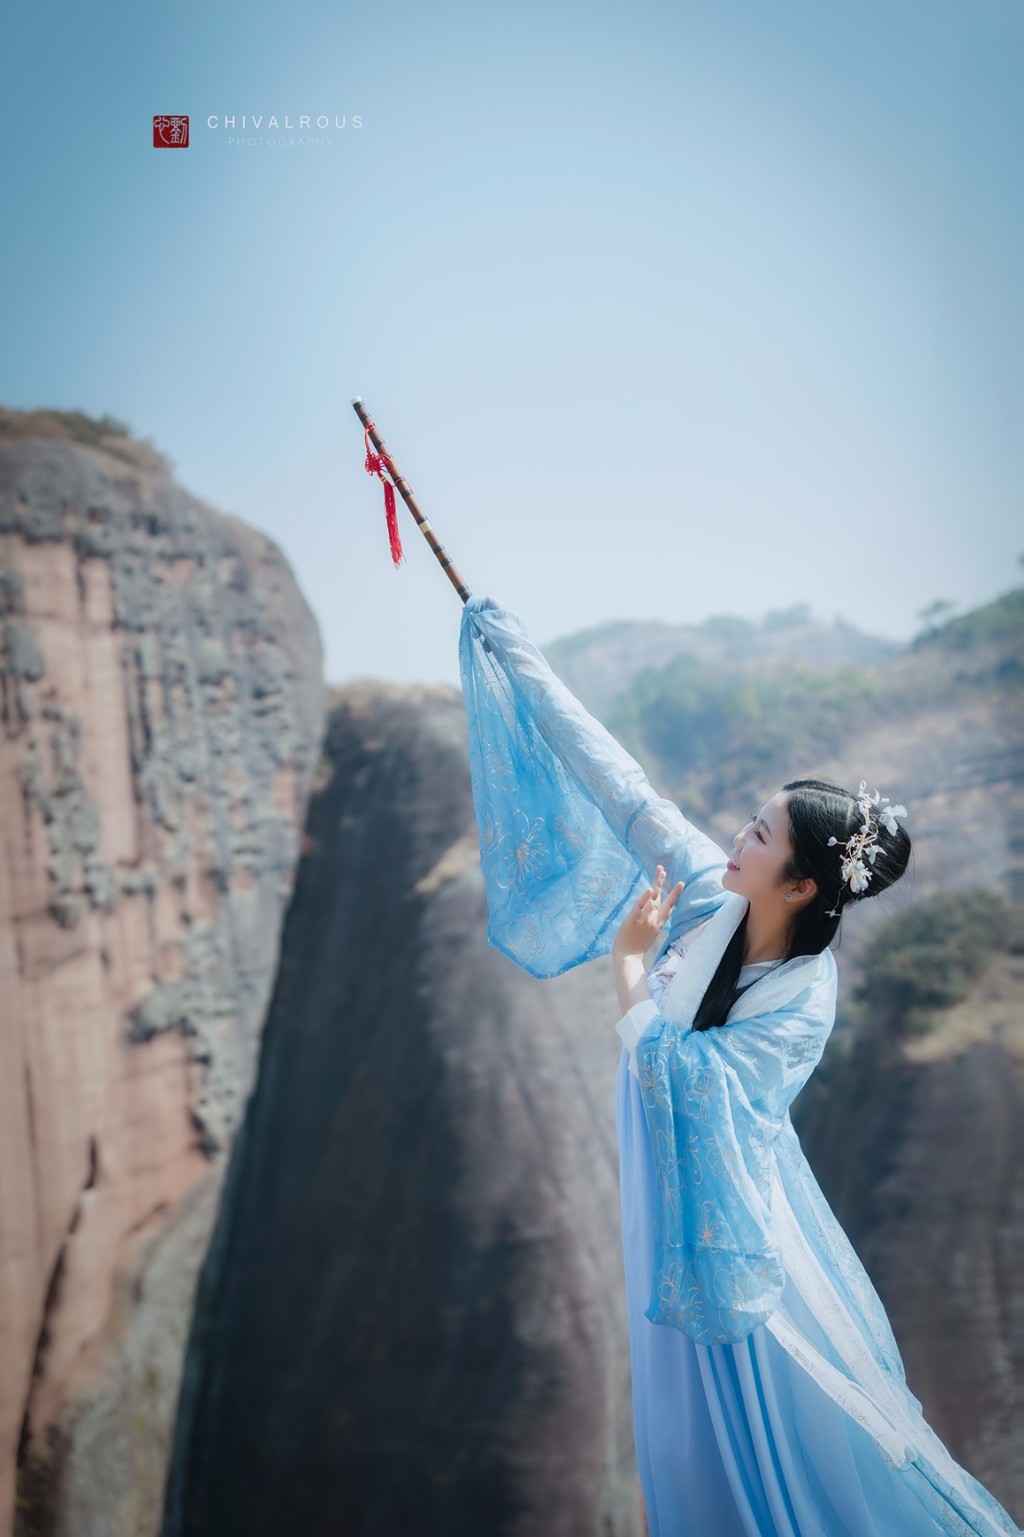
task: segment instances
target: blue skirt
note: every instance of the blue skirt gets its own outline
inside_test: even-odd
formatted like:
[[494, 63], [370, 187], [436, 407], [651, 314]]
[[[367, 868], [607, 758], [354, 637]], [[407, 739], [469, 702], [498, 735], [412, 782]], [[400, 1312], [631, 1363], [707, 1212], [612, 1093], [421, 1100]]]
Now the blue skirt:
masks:
[[[984, 1487], [953, 1461], [921, 1417], [920, 1455], [894, 1467], [870, 1433], [805, 1370], [764, 1324], [737, 1344], [700, 1345], [675, 1328], [651, 1323], [645, 1316], [651, 1293], [654, 1203], [657, 1178], [639, 1086], [628, 1070], [628, 1053], [623, 1050], [619, 1068], [617, 1107], [625, 1281], [629, 1326], [636, 1456], [651, 1537], [941, 1537], [1019, 1536], [1019, 1529]], [[819, 1349], [828, 1349], [822, 1324], [788, 1275], [781, 1306], [799, 1333]]]

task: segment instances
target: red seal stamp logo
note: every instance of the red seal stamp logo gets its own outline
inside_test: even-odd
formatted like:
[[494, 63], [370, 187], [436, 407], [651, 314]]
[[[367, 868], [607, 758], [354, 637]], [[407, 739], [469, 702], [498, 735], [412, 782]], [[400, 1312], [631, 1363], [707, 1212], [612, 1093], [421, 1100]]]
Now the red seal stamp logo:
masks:
[[185, 115], [162, 115], [153, 117], [153, 147], [185, 148], [189, 146], [189, 117]]

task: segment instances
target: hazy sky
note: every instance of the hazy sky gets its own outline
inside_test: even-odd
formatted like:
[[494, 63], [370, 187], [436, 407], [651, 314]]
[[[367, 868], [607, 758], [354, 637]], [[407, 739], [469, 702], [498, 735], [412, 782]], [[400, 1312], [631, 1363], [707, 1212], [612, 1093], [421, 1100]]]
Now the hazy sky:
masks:
[[[710, 0], [675, 4], [285, 3], [59, 4], [36, 0], [8, 18], [3, 133], [5, 206], [0, 402], [115, 414], [166, 452], [188, 489], [268, 533], [283, 549], [321, 624], [330, 681], [361, 675], [456, 682], [459, 602], [403, 508], [407, 564], [396, 574], [388, 556], [381, 489], [362, 472], [362, 434], [348, 400], [360, 393], [469, 585], [518, 608], [538, 642], [616, 617], [691, 621], [721, 612], [752, 617], [802, 601], [888, 636], [908, 636], [933, 598], [970, 606], [1015, 583], [1024, 542], [1024, 3], [1013, 0]], [[153, 113], [190, 114], [189, 149], [152, 148]], [[299, 132], [299, 114], [347, 117], [345, 129]], [[293, 130], [242, 129], [241, 115], [292, 117]], [[330, 143], [231, 143], [258, 138], [330, 138]]]

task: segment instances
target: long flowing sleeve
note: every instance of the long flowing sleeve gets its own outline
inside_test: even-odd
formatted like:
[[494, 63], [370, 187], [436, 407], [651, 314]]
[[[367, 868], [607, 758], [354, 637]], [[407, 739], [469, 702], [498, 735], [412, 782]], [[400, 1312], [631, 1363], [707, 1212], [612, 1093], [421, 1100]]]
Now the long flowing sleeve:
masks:
[[460, 643], [460, 667], [469, 728], [470, 771], [490, 917], [488, 939], [533, 976], [552, 976], [610, 949], [616, 929], [660, 862], [667, 870], [666, 890], [681, 878], [687, 885], [673, 912], [672, 934], [712, 914], [724, 898], [720, 879], [727, 857], [713, 841], [690, 824], [676, 805], [656, 794], [639, 765], [556, 676], [516, 615], [488, 597], [473, 597], [464, 606]]
[[[639, 1083], [658, 1180], [658, 1197], [655, 1205], [652, 1295], [646, 1315], [652, 1322], [672, 1325], [699, 1342], [738, 1341], [770, 1316], [778, 1305], [784, 1281], [778, 1237], [772, 1221], [771, 1198], [777, 1140], [789, 1121], [789, 1107], [821, 1056], [835, 1016], [836, 969], [830, 951], [820, 956], [799, 959], [749, 990], [724, 1025], [703, 1031], [669, 1020], [648, 1004], [648, 1019], [635, 1045]], [[743, 1006], [763, 1011], [743, 1018]]]

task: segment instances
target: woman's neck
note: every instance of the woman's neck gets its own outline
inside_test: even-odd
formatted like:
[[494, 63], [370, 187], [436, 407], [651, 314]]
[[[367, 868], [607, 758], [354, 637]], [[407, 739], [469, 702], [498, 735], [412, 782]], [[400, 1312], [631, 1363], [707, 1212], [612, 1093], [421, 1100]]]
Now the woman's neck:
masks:
[[748, 908], [743, 958], [743, 964], [754, 964], [764, 961], [772, 961], [785, 958], [788, 949], [789, 927], [789, 914], [782, 914], [780, 918], [773, 914], [766, 914]]

